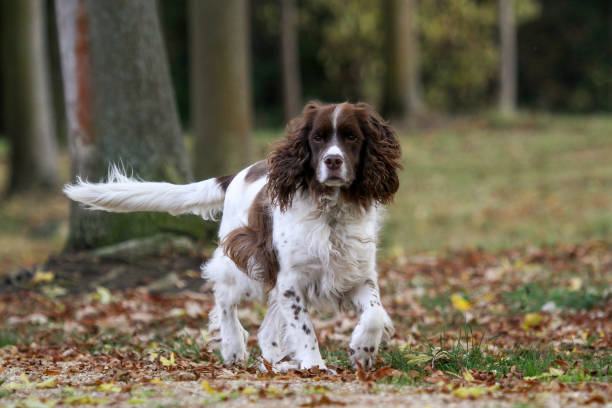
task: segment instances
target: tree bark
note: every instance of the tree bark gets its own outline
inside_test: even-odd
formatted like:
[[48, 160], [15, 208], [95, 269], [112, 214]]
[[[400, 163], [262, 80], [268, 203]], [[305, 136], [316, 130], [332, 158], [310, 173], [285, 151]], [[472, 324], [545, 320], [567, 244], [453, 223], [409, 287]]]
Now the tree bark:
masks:
[[296, 7], [295, 0], [281, 0], [281, 45], [282, 63], [283, 85], [283, 99], [285, 119], [288, 122], [300, 113], [301, 103], [301, 92], [298, 45], [298, 15]]
[[[188, 181], [191, 177], [188, 161], [182, 137], [159, 24], [155, 2], [147, 0], [56, 0], [56, 9], [66, 104], [72, 176], [98, 180], [103, 179], [111, 162], [123, 165], [129, 174], [148, 180], [165, 180], [177, 183]], [[93, 248], [162, 231], [171, 230], [198, 233], [199, 221], [189, 220], [194, 226], [186, 227], [187, 221], [172, 219], [169, 215], [151, 213], [115, 214], [88, 211], [72, 203], [68, 249]]]
[[386, 47], [387, 47], [385, 55], [387, 72], [383, 84], [383, 100], [382, 109], [385, 115], [392, 117], [401, 121], [421, 112], [423, 108], [421, 93], [419, 66], [419, 48], [418, 35], [415, 24], [417, 13], [417, 0], [384, 0], [384, 8]]
[[500, 49], [501, 53], [500, 62], [500, 76], [499, 109], [502, 115], [509, 116], [514, 114], [516, 110], [517, 90], [517, 45], [514, 0], [499, 0], [500, 42]]
[[11, 143], [11, 152], [9, 192], [17, 192], [35, 188], [51, 188], [57, 186], [58, 181], [57, 170], [57, 144], [55, 135], [49, 84], [48, 59], [44, 33], [45, 29], [45, 2], [41, 0], [2, 1], [3, 54], [2, 73], [4, 97], [3, 104], [6, 133]]
[[225, 0], [222, 7], [217, 0], [190, 0], [190, 11], [191, 82], [192, 86], [191, 99], [192, 119], [195, 141], [195, 173], [198, 178], [206, 178], [235, 172], [250, 161], [250, 139], [252, 115], [251, 89], [249, 73], [250, 62], [248, 40], [247, 0]]

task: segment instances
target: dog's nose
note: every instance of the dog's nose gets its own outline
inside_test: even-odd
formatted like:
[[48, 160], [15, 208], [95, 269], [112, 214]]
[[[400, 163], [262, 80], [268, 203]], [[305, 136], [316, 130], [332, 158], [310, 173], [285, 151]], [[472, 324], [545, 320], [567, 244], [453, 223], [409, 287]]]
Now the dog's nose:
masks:
[[343, 164], [343, 160], [341, 156], [336, 154], [334, 154], [326, 156], [324, 161], [327, 167], [331, 170], [337, 170]]

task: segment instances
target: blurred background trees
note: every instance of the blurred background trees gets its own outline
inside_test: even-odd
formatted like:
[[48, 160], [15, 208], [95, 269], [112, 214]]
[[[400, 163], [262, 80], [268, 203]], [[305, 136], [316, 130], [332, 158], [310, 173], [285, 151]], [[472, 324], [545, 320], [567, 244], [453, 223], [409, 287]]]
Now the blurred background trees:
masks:
[[59, 180], [57, 170], [57, 147], [49, 78], [48, 52], [46, 38], [46, 3], [41, 1], [3, 1], [1, 4], [2, 54], [3, 129], [11, 144], [10, 175], [9, 192], [17, 192], [35, 188], [56, 188]]
[[246, 165], [250, 159], [250, 139], [252, 116], [252, 101], [250, 79], [250, 50], [248, 44], [249, 22], [247, 0], [225, 0], [222, 5], [216, 0], [191, 0], [189, 4], [190, 43], [191, 69], [191, 114], [194, 139], [194, 155], [195, 173], [198, 178], [209, 178], [232, 172]]
[[386, 22], [385, 27], [385, 63], [386, 69], [383, 77], [381, 110], [384, 115], [391, 118], [403, 118], [420, 113], [423, 107], [421, 97], [419, 63], [419, 42], [418, 33], [415, 26], [418, 8], [417, 0], [385, 0], [382, 16]]
[[516, 38], [515, 9], [514, 0], [499, 0], [499, 11], [500, 65], [499, 88], [499, 109], [502, 115], [506, 116], [510, 116], [514, 114], [516, 109], [517, 83], [517, 57]]
[[[582, 113], [612, 111], [612, 6], [609, 0], [324, 0], [107, 0], [4, 0], [0, 9], [2, 61], [0, 136], [0, 149], [10, 150], [11, 180], [8, 186], [11, 192], [54, 184], [58, 180], [56, 139], [70, 150], [73, 178], [79, 175], [97, 180], [104, 176], [108, 163], [121, 161], [134, 174], [143, 178], [176, 182], [231, 173], [254, 159], [254, 129], [282, 128], [308, 99], [336, 102], [364, 100], [380, 108], [398, 127], [418, 115], [420, 125], [434, 122], [441, 117], [522, 110]], [[89, 247], [157, 230], [185, 230], [165, 218], [148, 219], [142, 231], [125, 219], [111, 228], [106, 216], [87, 212], [83, 218], [73, 206], [72, 241]], [[60, 119], [65, 113], [68, 120], [65, 131]], [[89, 236], [84, 230], [100, 230]]]

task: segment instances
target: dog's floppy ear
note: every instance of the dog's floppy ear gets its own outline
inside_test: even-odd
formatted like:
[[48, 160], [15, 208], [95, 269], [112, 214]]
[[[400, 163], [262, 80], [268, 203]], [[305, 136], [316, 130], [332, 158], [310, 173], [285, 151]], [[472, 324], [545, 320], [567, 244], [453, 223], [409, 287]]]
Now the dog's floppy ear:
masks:
[[356, 107], [362, 131], [365, 137], [364, 146], [362, 150], [360, 164], [357, 178], [351, 189], [352, 197], [362, 205], [370, 205], [373, 201], [383, 204], [387, 204], [392, 201], [393, 196], [399, 188], [399, 182], [397, 170], [402, 168], [399, 160], [401, 156], [401, 149], [392, 127], [377, 114], [372, 107], [364, 103], [358, 103]]
[[269, 179], [267, 186], [271, 201], [274, 205], [278, 205], [281, 211], [285, 211], [291, 204], [296, 191], [301, 188], [307, 188], [307, 182], [312, 176], [312, 170], [310, 164], [310, 152], [308, 140], [308, 136], [312, 128], [313, 121], [320, 104], [316, 102], [310, 102], [304, 108], [301, 116], [291, 121], [287, 127], [286, 138], [278, 143], [268, 158], [269, 171], [268, 175]]

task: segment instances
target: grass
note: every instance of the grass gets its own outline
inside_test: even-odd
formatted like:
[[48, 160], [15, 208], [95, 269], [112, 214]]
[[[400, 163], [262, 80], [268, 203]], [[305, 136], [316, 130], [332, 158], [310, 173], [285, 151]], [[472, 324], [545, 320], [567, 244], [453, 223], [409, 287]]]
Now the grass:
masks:
[[612, 143], [612, 117], [537, 116], [521, 118], [516, 122], [493, 126], [485, 121], [473, 120], [447, 128], [402, 134], [404, 170], [401, 174], [400, 189], [394, 205], [389, 208], [387, 225], [383, 233], [383, 243], [388, 248], [398, 245], [407, 250], [437, 250], [447, 248], [481, 247], [493, 250], [521, 245], [579, 241], [596, 238], [608, 239], [612, 231], [612, 197], [608, 194], [612, 181]]
[[18, 344], [20, 340], [20, 337], [12, 331], [7, 329], [0, 329], [0, 348], [4, 347]]
[[506, 303], [510, 304], [511, 310], [523, 312], [530, 312], [539, 311], [545, 303], [552, 301], [557, 308], [581, 310], [589, 310], [598, 305], [602, 305], [608, 300], [609, 296], [589, 289], [584, 288], [577, 290], [573, 290], [566, 288], [558, 288], [549, 286], [539, 282], [530, 282], [519, 289], [513, 292], [506, 293], [502, 295]]
[[444, 350], [431, 346], [425, 354], [408, 349], [392, 348], [381, 353], [384, 364], [408, 374], [398, 380], [393, 380], [397, 385], [418, 384], [428, 374], [424, 367], [429, 366], [433, 369], [462, 376], [463, 371], [476, 370], [495, 374], [497, 378], [511, 372], [521, 373], [523, 377], [532, 377], [543, 381], [555, 379], [562, 382], [577, 383], [588, 381], [611, 382], [608, 369], [612, 361], [612, 356], [606, 352], [595, 353], [590, 350], [555, 350], [551, 347], [545, 348], [518, 348], [504, 350], [494, 353], [488, 353], [482, 339], [473, 338], [470, 326], [466, 326], [462, 337], [458, 338], [454, 346]]

